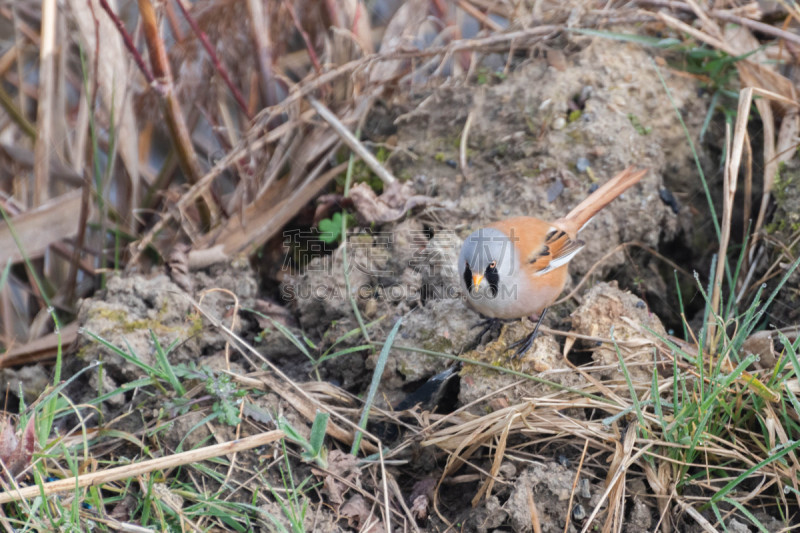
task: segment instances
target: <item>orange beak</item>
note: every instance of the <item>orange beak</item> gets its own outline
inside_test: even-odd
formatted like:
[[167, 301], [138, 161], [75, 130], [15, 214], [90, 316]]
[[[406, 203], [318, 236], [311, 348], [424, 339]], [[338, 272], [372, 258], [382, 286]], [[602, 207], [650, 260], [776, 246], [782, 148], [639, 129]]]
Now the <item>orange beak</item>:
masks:
[[473, 277], [473, 286], [476, 291], [483, 280], [485, 276], [478, 274], [474, 274]]

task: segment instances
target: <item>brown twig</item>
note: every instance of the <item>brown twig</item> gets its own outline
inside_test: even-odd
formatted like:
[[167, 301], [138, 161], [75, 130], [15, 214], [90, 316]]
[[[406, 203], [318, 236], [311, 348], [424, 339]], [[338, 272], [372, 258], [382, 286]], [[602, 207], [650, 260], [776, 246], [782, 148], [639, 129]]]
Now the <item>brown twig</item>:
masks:
[[[748, 116], [749, 102], [742, 98], [739, 103], [736, 130], [736, 139], [732, 146], [730, 125], [726, 123], [725, 137], [726, 157], [723, 180], [723, 211], [722, 215], [720, 240], [715, 273], [713, 282], [710, 308], [711, 312], [707, 326], [706, 344], [709, 348], [710, 354], [713, 357], [717, 347], [716, 339], [717, 325], [716, 319], [720, 314], [719, 306], [721, 297], [723, 278], [727, 261], [727, 251], [729, 243], [733, 210], [733, 203], [738, 181], [738, 169], [744, 138], [740, 124], [744, 121], [745, 127]], [[737, 152], [732, 154], [732, 149]], [[743, 108], [743, 104], [748, 106]]]
[[1, 85], [0, 87], [0, 107], [6, 110], [9, 116], [21, 129], [23, 133], [31, 139], [35, 141], [37, 134], [36, 127], [26, 118], [24, 113], [20, 109], [14, 102], [12, 98]]
[[532, 528], [534, 533], [542, 533], [541, 521], [540, 520], [538, 510], [535, 504], [532, 487], [528, 486], [526, 488], [526, 494], [528, 502], [528, 505]]
[[[138, 0], [142, 24], [153, 70], [152, 73], [147, 67], [120, 19], [112, 11], [106, 0], [99, 0], [101, 5], [118, 29], [129, 51], [150, 85], [163, 99], [167, 125], [171, 133], [183, 172], [190, 183], [196, 183], [200, 179], [201, 171], [189, 132], [173, 89], [172, 76], [164, 44], [159, 33], [155, 11], [150, 0]], [[201, 194], [206, 203], [198, 202], [197, 207], [203, 222], [207, 226], [211, 219], [211, 211], [215, 203], [205, 189]]]
[[89, 110], [93, 110], [95, 109], [98, 92], [99, 82], [98, 78], [99, 68], [100, 44], [100, 26], [99, 21], [94, 10], [94, 3], [89, 0], [88, 4], [90, 12], [92, 16], [95, 36], [95, 43], [97, 43], [93, 59], [93, 77]]
[[[77, 278], [86, 231], [90, 207], [92, 184], [91, 176], [94, 166], [92, 161], [96, 155], [94, 150], [89, 150], [89, 161], [83, 174], [82, 192], [78, 231], [69, 264], [69, 271], [66, 279], [65, 302], [73, 302], [77, 282]], [[94, 26], [96, 47], [93, 59], [93, 72], [91, 92], [89, 99], [89, 110], [94, 110], [96, 103], [99, 84], [98, 78], [100, 47], [99, 21], [94, 10], [94, 2], [87, 2], [92, 17]], [[106, 219], [106, 214], [102, 213], [100, 217], [104, 226]]]
[[278, 429], [248, 437], [154, 459], [101, 471], [59, 480], [0, 493], [0, 504], [35, 497], [74, 490], [84, 487], [94, 486], [130, 478], [146, 473], [198, 462], [262, 446], [278, 440], [284, 437], [284, 433]]
[[297, 30], [303, 39], [310, 59], [315, 70], [318, 75], [322, 73], [321, 65], [318, 57], [314, 49], [308, 34], [302, 26], [292, 3], [287, 0], [284, 0], [284, 6], [289, 13]]
[[576, 472], [570, 494], [569, 502], [567, 507], [566, 520], [564, 531], [564, 533], [568, 533], [570, 521], [572, 514], [571, 510], [572, 510], [575, 492], [580, 476], [588, 448], [589, 444], [589, 439], [586, 439], [581, 457]]
[[55, 0], [47, 0], [42, 3], [42, 11], [40, 61], [39, 77], [40, 79], [39, 96], [37, 104], [37, 134], [34, 149], [35, 156], [34, 164], [33, 206], [38, 207], [48, 200], [50, 193], [50, 166], [53, 126], [56, 66], [55, 62], [56, 48], [55, 44], [56, 36], [57, 9]]
[[123, 23], [110, 7], [106, 0], [99, 0], [101, 6], [106, 12], [116, 26], [122, 37], [126, 47], [128, 49], [137, 65], [147, 81], [151, 86], [155, 86], [155, 79], [135, 45], [130, 35], [127, 31]]
[[[747, 27], [753, 30], [800, 45], [800, 35], [757, 21], [720, 10], [711, 10], [708, 14], [717, 19]], [[643, 5], [647, 5], [655, 7], [664, 7], [676, 10], [688, 12], [694, 12], [693, 8], [687, 3], [671, 0], [638, 0], [636, 4]]]
[[276, 89], [277, 79], [273, 72], [273, 56], [271, 46], [271, 38], [270, 27], [264, 15], [265, 3], [258, 0], [247, 0], [248, 9], [250, 16], [250, 24], [251, 34], [256, 46], [256, 55], [259, 73], [261, 77], [260, 91], [264, 107], [269, 107], [279, 104]]
[[[156, 83], [161, 89], [157, 92], [162, 95], [167, 126], [170, 132], [180, 164], [188, 182], [193, 184], [198, 182], [202, 175], [201, 170], [188, 127], [184, 119], [181, 108], [175, 93], [170, 66], [165, 47], [158, 28], [157, 18], [151, 0], [138, 0], [140, 15], [153, 72], [156, 77]], [[215, 203], [209, 192], [204, 190], [202, 196], [204, 202], [198, 201], [196, 205], [200, 214], [201, 221], [205, 227], [209, 227]]]
[[312, 97], [306, 98], [323, 120], [324, 120], [331, 126], [341, 139], [383, 182], [385, 186], [393, 185], [397, 180], [363, 145], [331, 111], [319, 101]]
[[[255, 360], [249, 359], [251, 355], [259, 359], [271, 372], [260, 373], [256, 379], [249, 376], [232, 375], [235, 379], [242, 381], [249, 380], [249, 386], [256, 387], [258, 382], [281, 395], [285, 399], [301, 414], [309, 421], [313, 421], [317, 411], [330, 413], [332, 418], [327, 429], [327, 433], [336, 439], [348, 444], [352, 443], [355, 432], [360, 431], [367, 440], [362, 441], [361, 446], [366, 453], [376, 453], [380, 444], [380, 440], [368, 431], [364, 431], [354, 422], [343, 415], [337, 410], [325, 405], [290, 378], [276, 365], [256, 350], [239, 336], [228, 328], [216, 317], [210, 314], [195, 302], [191, 301], [192, 306], [207, 320], [227, 337], [235, 341], [233, 345], [254, 367], [258, 367]], [[350, 432], [336, 424], [333, 419], [337, 420], [350, 429]]]
[[208, 54], [215, 68], [227, 86], [228, 86], [241, 110], [246, 115], [248, 119], [252, 119], [252, 116], [239, 89], [232, 82], [226, 68], [222, 64], [208, 39], [207, 35], [201, 30], [194, 19], [180, 0], [174, 1], [178, 6], [182, 14]]
[[188, 128], [183, 118], [179, 103], [175, 97], [171, 69], [164, 44], [159, 32], [157, 18], [151, 0], [138, 0], [144, 34], [150, 57], [150, 61], [155, 77], [154, 83], [162, 88], [160, 92], [164, 97], [167, 125], [172, 134], [184, 172], [186, 172], [188, 181], [193, 184], [199, 180], [200, 172], [196, 154], [193, 148]]
[[457, 0], [458, 6], [489, 29], [496, 32], [503, 31], [504, 28], [499, 24], [493, 20], [479, 9], [466, 0]]
[[459, 150], [459, 164], [461, 168], [461, 171], [465, 179], [469, 179], [468, 160], [467, 156], [468, 152], [468, 137], [471, 127], [473, 119], [474, 111], [470, 111], [467, 117], [461, 136]]

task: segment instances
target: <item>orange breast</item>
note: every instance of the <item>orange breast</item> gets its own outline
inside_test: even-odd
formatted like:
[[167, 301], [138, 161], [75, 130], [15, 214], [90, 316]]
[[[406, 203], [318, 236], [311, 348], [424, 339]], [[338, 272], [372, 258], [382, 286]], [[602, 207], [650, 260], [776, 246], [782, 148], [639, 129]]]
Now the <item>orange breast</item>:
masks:
[[526, 294], [519, 295], [519, 300], [512, 313], [519, 317], [540, 314], [542, 310], [552, 304], [560, 295], [567, 281], [568, 271], [567, 264], [543, 274], [535, 272], [542, 267], [539, 260], [535, 266], [529, 260], [544, 244], [547, 233], [554, 227], [567, 231], [572, 228], [561, 228], [560, 224], [547, 222], [537, 218], [521, 216], [511, 218], [493, 223], [489, 226], [504, 232], [515, 245], [519, 254], [520, 274], [527, 282]]

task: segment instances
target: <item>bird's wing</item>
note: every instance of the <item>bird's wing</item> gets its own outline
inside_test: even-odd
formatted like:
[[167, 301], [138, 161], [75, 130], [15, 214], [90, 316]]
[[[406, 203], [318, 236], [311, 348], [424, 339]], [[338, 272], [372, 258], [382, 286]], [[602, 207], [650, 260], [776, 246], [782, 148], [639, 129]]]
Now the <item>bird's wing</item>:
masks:
[[585, 243], [580, 240], [570, 238], [566, 232], [553, 226], [547, 233], [544, 244], [535, 251], [529, 258], [529, 262], [533, 270], [535, 275], [542, 275], [566, 264], [584, 247]]

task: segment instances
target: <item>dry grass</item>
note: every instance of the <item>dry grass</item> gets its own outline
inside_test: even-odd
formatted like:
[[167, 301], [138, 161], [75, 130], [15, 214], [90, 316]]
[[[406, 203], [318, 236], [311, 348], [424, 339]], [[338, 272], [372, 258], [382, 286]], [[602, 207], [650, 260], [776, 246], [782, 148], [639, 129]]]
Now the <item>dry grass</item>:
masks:
[[[460, 80], [475, 73], [484, 55], [532, 52], [564, 32], [585, 30], [616, 31], [636, 25], [640, 34], [664, 34], [741, 59], [735, 63], [741, 88], [738, 120], [727, 138], [723, 208], [717, 227], [720, 259], [729, 256], [736, 190], [745, 189], [745, 229], [751, 201], [760, 207], [735, 277], [726, 278], [727, 262], [719, 260], [709, 288], [706, 327], [688, 344], [667, 338], [658, 348], [675, 361], [676, 375], [657, 374], [651, 383], [599, 383], [589, 375], [581, 390], [562, 390], [478, 417], [462, 409], [448, 415], [417, 415], [410, 439], [387, 453], [378, 438], [370, 434], [360, 449], [379, 458], [360, 467], [374, 477], [381, 494], [362, 494], [384, 526], [400, 523], [407, 531], [420, 529], [383, 461], [417, 443], [443, 451], [447, 459], [439, 482], [463, 468], [478, 454], [492, 454], [491, 469], [483, 472], [473, 503], [479, 504], [495, 490], [503, 458], [540, 443], [558, 442], [584, 450], [579, 467], [608, 471], [602, 504], [593, 509], [582, 531], [601, 523], [603, 531], [623, 531], [627, 483], [634, 476], [647, 482], [663, 533], [674, 531], [683, 512], [710, 532], [742, 508], [780, 507], [791, 518], [800, 508], [796, 371], [794, 358], [773, 375], [747, 373], [739, 353], [755, 325], [743, 336], [728, 333], [732, 323], [749, 323], [745, 316], [732, 316], [725, 302], [752, 303], [762, 283], [781, 275], [796, 258], [796, 240], [785, 244], [762, 278], [756, 277], [772, 244], [763, 238], [774, 181], [781, 164], [795, 156], [800, 123], [795, 85], [780, 66], [798, 62], [800, 13], [796, 5], [780, 2], [765, 22], [756, 3], [716, 2], [713, 10], [696, 3], [655, 0], [592, 3], [567, 7], [558, 2], [416, 0], [405, 3], [389, 21], [372, 21], [363, 1], [306, 1], [208, 0], [184, 8], [180, 3], [140, 0], [122, 12], [104, 0], [40, 1], [1, 4], [0, 17], [9, 34], [2, 37], [0, 104], [0, 204], [5, 220], [0, 229], [0, 345], [0, 368], [55, 360], [57, 388], [63, 348], [76, 336], [77, 302], [104, 285], [107, 274], [167, 263], [176, 245], [188, 245], [189, 256], [214, 248], [229, 257], [259, 251], [348, 167], [337, 158], [346, 146], [388, 186], [396, 180], [353, 134], [365, 122], [376, 100], [417, 83], [434, 83], [445, 74]], [[274, 367], [271, 375], [234, 376], [243, 387], [276, 391], [311, 423], [319, 410], [333, 415], [327, 434], [345, 445], [354, 442], [359, 409], [340, 405], [346, 394], [331, 386], [297, 384]], [[755, 155], [746, 123], [753, 102], [764, 130]], [[440, 22], [432, 45], [419, 49], [414, 40], [431, 18]], [[263, 362], [226, 327], [211, 320], [257, 368]], [[474, 38], [463, 38], [458, 20], [466, 13], [478, 20], [481, 30]], [[686, 498], [680, 485], [700, 471], [701, 496]], [[746, 425], [723, 415], [744, 405], [755, 413]], [[730, 482], [759, 479], [749, 494], [732, 495]], [[605, 421], [574, 417], [575, 409], [609, 413]], [[541, 529], [534, 495], [529, 493], [532, 529]], [[76, 487], [107, 479], [100, 472], [79, 477]], [[693, 414], [682, 411], [676, 396], [699, 406]], [[37, 495], [41, 485], [20, 490], [19, 496]], [[462, 142], [461, 165], [466, 171], [466, 142]], [[709, 522], [705, 509], [713, 509], [717, 522]], [[86, 521], [86, 513], [75, 511], [76, 522]], [[753, 189], [761, 190], [761, 199], [751, 200]], [[677, 428], [692, 422], [695, 432]], [[754, 169], [756, 154], [765, 164]]]

